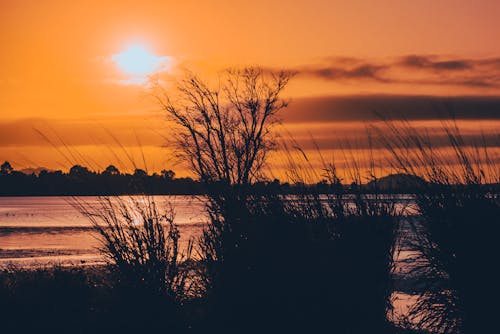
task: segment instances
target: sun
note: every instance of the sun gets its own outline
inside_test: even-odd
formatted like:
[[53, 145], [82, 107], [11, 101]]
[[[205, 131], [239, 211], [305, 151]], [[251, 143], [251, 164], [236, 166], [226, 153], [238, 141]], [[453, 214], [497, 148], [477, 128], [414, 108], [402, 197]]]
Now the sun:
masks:
[[113, 55], [112, 58], [113, 62], [118, 66], [121, 71], [128, 75], [135, 77], [144, 77], [158, 72], [164, 70], [167, 65], [168, 67], [168, 57], [155, 55], [142, 45], [138, 44], [135, 44], [128, 47], [122, 51]]

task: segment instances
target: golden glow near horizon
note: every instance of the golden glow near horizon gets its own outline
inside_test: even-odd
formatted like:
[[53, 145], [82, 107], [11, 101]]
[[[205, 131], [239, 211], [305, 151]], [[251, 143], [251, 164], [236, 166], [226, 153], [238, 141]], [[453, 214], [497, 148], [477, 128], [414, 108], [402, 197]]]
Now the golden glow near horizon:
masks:
[[[201, 1], [146, 0], [142, 1], [97, 0], [75, 1], [54, 0], [34, 1], [1, 0], [0, 8], [0, 160], [9, 160], [18, 168], [40, 166], [55, 168], [68, 165], [53, 146], [61, 145], [55, 135], [50, 145], [34, 129], [44, 130], [48, 135], [59, 134], [65, 144], [95, 156], [99, 165], [105, 164], [104, 152], [116, 143], [107, 132], [126, 142], [126, 148], [135, 151], [139, 145], [127, 138], [138, 138], [159, 170], [170, 159], [164, 149], [163, 135], [168, 133], [168, 126], [153, 99], [149, 98], [146, 83], [151, 75], [158, 75], [167, 85], [176, 81], [186, 68], [212, 80], [221, 69], [233, 66], [258, 65], [268, 68], [284, 68], [299, 72], [286, 91], [293, 104], [303, 98], [342, 95], [374, 94], [452, 96], [500, 96], [500, 45], [498, 41], [500, 2], [493, 0], [476, 2], [464, 0], [420, 1], [380, 0], [351, 1], [315, 0], [289, 2], [285, 0], [241, 2], [227, 0]], [[312, 107], [305, 105], [301, 113], [302, 128], [309, 128], [308, 122], [322, 123], [317, 119], [307, 119]], [[325, 129], [315, 131], [326, 142]], [[359, 119], [360, 133], [364, 127], [363, 119]]]

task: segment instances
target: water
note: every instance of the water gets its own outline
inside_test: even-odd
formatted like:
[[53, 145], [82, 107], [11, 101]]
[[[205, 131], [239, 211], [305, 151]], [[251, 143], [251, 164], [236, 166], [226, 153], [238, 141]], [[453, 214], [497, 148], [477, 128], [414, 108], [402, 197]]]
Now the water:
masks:
[[[0, 267], [10, 263], [21, 266], [30, 266], [44, 264], [59, 264], [63, 265], [90, 264], [104, 261], [98, 250], [100, 243], [89, 219], [74, 206], [75, 202], [82, 204], [87, 209], [99, 209], [103, 200], [96, 197], [0, 197]], [[172, 205], [175, 211], [175, 221], [178, 225], [184, 242], [190, 238], [198, 236], [207, 220], [204, 210], [204, 202], [203, 198], [191, 196], [152, 196], [153, 200], [160, 205]], [[413, 199], [403, 195], [397, 196], [398, 205], [402, 208], [407, 206]], [[123, 196], [124, 201], [135, 200], [141, 200], [141, 197], [131, 197]]]
[[[0, 268], [12, 264], [24, 268], [55, 265], [87, 265], [103, 263], [104, 260], [98, 249], [100, 242], [88, 218], [81, 213], [74, 205], [75, 201], [82, 203], [88, 209], [99, 209], [101, 201], [96, 197], [0, 197]], [[172, 205], [175, 211], [175, 221], [178, 225], [181, 233], [181, 245], [185, 244], [189, 238], [199, 236], [207, 219], [204, 209], [204, 199], [190, 196], [152, 196], [153, 200], [160, 205]], [[408, 307], [414, 303], [415, 297], [401, 292], [395, 291], [393, 296], [394, 318], [408, 312]], [[400, 261], [409, 254], [408, 249], [397, 253]], [[400, 206], [406, 206], [409, 199], [405, 198], [399, 198]], [[396, 265], [396, 272], [405, 272], [404, 266]], [[126, 202], [130, 197], [123, 197]]]
[[[25, 267], [54, 264], [69, 265], [102, 263], [103, 259], [98, 250], [100, 242], [92, 227], [92, 223], [74, 206], [74, 202], [82, 203], [87, 209], [96, 209], [100, 207], [100, 200], [95, 197], [0, 197], [0, 266], [4, 266], [10, 263]], [[152, 196], [153, 200], [160, 205], [172, 205], [175, 210], [175, 221], [178, 225], [183, 239], [186, 240], [199, 234], [206, 219], [204, 211], [204, 204], [201, 199], [190, 196]], [[122, 197], [126, 201], [131, 198]]]

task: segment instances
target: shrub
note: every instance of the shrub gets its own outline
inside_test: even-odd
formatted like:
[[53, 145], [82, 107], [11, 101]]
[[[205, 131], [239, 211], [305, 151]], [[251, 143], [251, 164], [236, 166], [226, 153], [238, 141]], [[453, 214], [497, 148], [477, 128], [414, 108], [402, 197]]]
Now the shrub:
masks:
[[184, 301], [189, 298], [193, 282], [188, 265], [191, 258], [192, 246], [191, 240], [184, 252], [180, 250], [179, 232], [174, 222], [174, 213], [172, 207], [160, 208], [153, 198], [146, 196], [118, 198], [103, 197], [99, 199], [99, 206], [95, 209], [81, 201], [75, 203], [79, 210], [87, 216], [93, 224], [102, 241], [102, 249], [110, 268], [113, 288], [116, 292], [117, 299], [115, 317], [124, 319], [122, 326], [142, 329], [149, 328], [175, 328], [179, 331], [183, 321], [178, 311]]
[[477, 143], [469, 143], [464, 140], [456, 123], [443, 125], [443, 130], [447, 137], [449, 149], [444, 153], [436, 148], [434, 142], [422, 131], [418, 131], [408, 123], [398, 124], [388, 123], [391, 137], [381, 136], [382, 140], [393, 156], [394, 166], [405, 172], [422, 177], [427, 181], [415, 194], [421, 224], [414, 226], [416, 237], [413, 247], [417, 252], [409, 261], [413, 268], [410, 274], [417, 276], [426, 288], [420, 295], [418, 300], [410, 312], [410, 319], [423, 329], [441, 333], [465, 333], [486, 332], [496, 326], [491, 304], [498, 297], [496, 284], [498, 280], [496, 239], [500, 231], [498, 220], [500, 213], [500, 203], [498, 195], [498, 185], [500, 181], [498, 164], [493, 159], [492, 153], [498, 152], [498, 146], [492, 149]]
[[366, 195], [359, 192], [346, 194], [334, 170], [330, 170], [331, 175], [336, 175], [327, 182], [333, 193], [323, 194], [310, 187], [304, 187], [299, 194], [287, 195], [279, 193], [258, 193], [251, 186], [243, 187], [219, 186], [214, 190], [209, 207], [211, 221], [200, 241], [201, 256], [205, 264], [203, 273], [211, 319], [212, 330], [235, 332], [263, 330], [296, 332], [333, 330], [342, 333], [389, 332], [393, 329], [386, 314], [391, 310], [393, 255], [397, 237], [400, 216], [403, 210], [395, 205], [395, 201], [381, 195]]

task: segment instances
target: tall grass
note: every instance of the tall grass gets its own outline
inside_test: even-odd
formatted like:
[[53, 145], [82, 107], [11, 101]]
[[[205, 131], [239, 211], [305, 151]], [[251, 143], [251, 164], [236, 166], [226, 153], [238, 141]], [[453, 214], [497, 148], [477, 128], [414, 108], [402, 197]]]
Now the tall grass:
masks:
[[[318, 149], [323, 171], [322, 175], [315, 175], [313, 166], [304, 152], [300, 151], [298, 155], [289, 154], [289, 170], [293, 172], [293, 181], [298, 184], [308, 184], [313, 179], [323, 178], [323, 183], [329, 187], [327, 194], [306, 187], [298, 196], [299, 201], [290, 203], [289, 213], [300, 220], [320, 226], [330, 245], [330, 260], [335, 269], [330, 269], [329, 282], [335, 282], [336, 286], [329, 298], [336, 301], [333, 306], [338, 318], [336, 329], [340, 332], [353, 333], [378, 332], [390, 333], [395, 330], [387, 317], [392, 311], [391, 296], [393, 289], [394, 252], [398, 241], [400, 220], [407, 208], [395, 199], [379, 193], [377, 174], [378, 162], [371, 153], [368, 157], [355, 156], [353, 150], [346, 148], [343, 153], [348, 163], [341, 174], [334, 159], [327, 163]], [[367, 195], [362, 187], [368, 182], [372, 182], [371, 193]], [[362, 160], [368, 161], [367, 167], [362, 169]], [[343, 184], [348, 180], [353, 182], [348, 186]]]
[[497, 241], [500, 230], [500, 201], [498, 193], [500, 181], [499, 164], [494, 159], [494, 154], [498, 154], [498, 146], [489, 149], [485, 143], [468, 143], [464, 140], [457, 123], [443, 123], [443, 130], [447, 137], [449, 148], [446, 152], [437, 149], [433, 140], [407, 123], [387, 123], [391, 136], [383, 135], [381, 139], [392, 154], [394, 166], [404, 172], [423, 177], [427, 182], [415, 195], [423, 225], [415, 227], [417, 239], [413, 246], [417, 253], [409, 262], [414, 266], [412, 274], [418, 276], [426, 288], [410, 312], [410, 318], [423, 329], [441, 333], [472, 333], [487, 332], [496, 326], [493, 303], [498, 297], [497, 283], [499, 278], [497, 269], [498, 257]]
[[[284, 215], [279, 215], [281, 200], [274, 201], [270, 193], [261, 198], [251, 193], [248, 189], [236, 188], [229, 186], [224, 190], [219, 188], [217, 198], [213, 198], [209, 205], [210, 221], [200, 240], [200, 255], [204, 265], [201, 274], [205, 283], [207, 310], [209, 310], [207, 326], [213, 331], [246, 333], [246, 332], [278, 330], [280, 324], [287, 329], [288, 323], [280, 315], [284, 313], [285, 300], [277, 302], [284, 295], [280, 291], [289, 286], [287, 281], [295, 279], [283, 268], [293, 257], [295, 261], [301, 261], [295, 256], [296, 252], [285, 254], [291, 250], [288, 235], [292, 232]], [[300, 287], [296, 286], [294, 290], [288, 290], [290, 296], [294, 295]]]
[[148, 329], [173, 329], [180, 330], [184, 326], [180, 309], [182, 303], [188, 299], [193, 288], [194, 281], [191, 277], [189, 266], [192, 252], [191, 240], [183, 251], [179, 244], [180, 234], [174, 222], [174, 212], [171, 206], [162, 206], [149, 196], [126, 197], [103, 197], [99, 199], [97, 207], [88, 205], [82, 200], [75, 199], [74, 205], [91, 221], [102, 242], [101, 250], [107, 260], [112, 278], [111, 283], [118, 299], [115, 320], [126, 319], [122, 325], [129, 328]]
[[[341, 184], [334, 165], [325, 166], [326, 181], [332, 193], [324, 194], [305, 186], [299, 194], [287, 195], [278, 192], [259, 193], [248, 187], [217, 186], [212, 189], [208, 209], [211, 220], [200, 241], [201, 256], [205, 265], [202, 275], [205, 279], [208, 308], [214, 312], [209, 315], [212, 330], [234, 332], [274, 331], [303, 332], [335, 331], [339, 333], [365, 333], [369, 331], [388, 333], [393, 329], [386, 315], [391, 309], [393, 254], [397, 237], [399, 218], [402, 212], [392, 200], [378, 195], [363, 195], [360, 190], [348, 193], [346, 187]], [[291, 174], [297, 177], [311, 171], [308, 164], [289, 153]], [[305, 184], [307, 180], [303, 176], [295, 182]]]
[[93, 328], [91, 319], [95, 320], [102, 306], [94, 304], [96, 295], [103, 294], [102, 286], [96, 278], [86, 274], [83, 268], [69, 268], [57, 267], [26, 270], [12, 266], [0, 269], [0, 325], [3, 333], [66, 333], [70, 331], [76, 333], [90, 332]]

